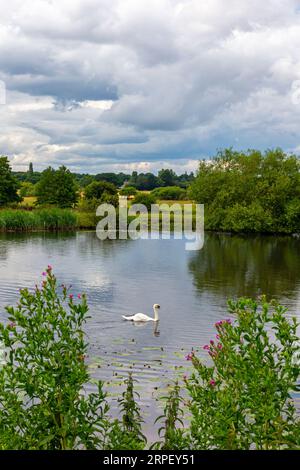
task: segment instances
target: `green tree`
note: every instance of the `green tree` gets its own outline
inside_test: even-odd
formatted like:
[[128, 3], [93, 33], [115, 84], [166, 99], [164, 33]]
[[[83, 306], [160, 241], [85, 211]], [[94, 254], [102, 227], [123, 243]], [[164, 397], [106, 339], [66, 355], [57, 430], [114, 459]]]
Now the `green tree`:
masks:
[[206, 210], [206, 229], [217, 230], [255, 232], [284, 232], [289, 233], [299, 231], [300, 227], [299, 221], [300, 217], [298, 202], [300, 197], [300, 159], [293, 155], [287, 155], [280, 149], [268, 150], [264, 153], [254, 150], [246, 152], [237, 152], [230, 149], [225, 149], [217, 154], [216, 158], [212, 162], [202, 161], [199, 166], [199, 171], [189, 190], [189, 196], [197, 202], [205, 204]]
[[0, 159], [0, 206], [3, 206], [9, 203], [14, 202], [19, 202], [22, 200], [18, 194], [19, 184], [16, 178], [13, 176], [11, 168], [9, 164], [9, 159], [5, 156], [1, 156]]
[[158, 174], [158, 179], [161, 186], [172, 186], [176, 185], [177, 181], [177, 176], [175, 172], [171, 169], [161, 169]]
[[37, 203], [40, 204], [44, 204], [57, 205], [58, 207], [65, 208], [74, 206], [78, 199], [77, 185], [74, 177], [71, 173], [65, 166], [61, 166], [57, 171], [50, 167], [43, 172], [40, 180], [36, 187]]
[[91, 183], [85, 188], [85, 197], [90, 200], [93, 199], [101, 200], [101, 199], [104, 194], [105, 193], [111, 195], [115, 195], [117, 194], [117, 190], [116, 186], [112, 183], [104, 181], [95, 181]]
[[30, 197], [35, 196], [35, 185], [29, 182], [26, 182], [26, 181], [22, 183], [21, 186], [19, 193], [22, 198], [26, 197]]

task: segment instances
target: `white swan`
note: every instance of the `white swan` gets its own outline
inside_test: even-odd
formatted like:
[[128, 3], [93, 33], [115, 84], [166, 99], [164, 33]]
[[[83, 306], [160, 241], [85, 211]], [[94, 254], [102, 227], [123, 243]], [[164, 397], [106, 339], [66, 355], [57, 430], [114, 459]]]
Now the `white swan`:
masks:
[[136, 313], [135, 315], [129, 316], [122, 316], [123, 319], [136, 322], [146, 322], [151, 321], [158, 322], [159, 320], [158, 310], [160, 309], [160, 305], [158, 304], [154, 304], [153, 307], [154, 314], [154, 318], [151, 317], [142, 313]]

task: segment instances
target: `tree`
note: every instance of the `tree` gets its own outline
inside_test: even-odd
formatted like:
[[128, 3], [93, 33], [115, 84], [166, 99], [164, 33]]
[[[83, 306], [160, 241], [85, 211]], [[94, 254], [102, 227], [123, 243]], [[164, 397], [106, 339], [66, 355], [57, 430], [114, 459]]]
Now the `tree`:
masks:
[[175, 172], [171, 169], [163, 169], [159, 171], [158, 176], [159, 182], [161, 186], [172, 186], [176, 185], [177, 181], [177, 176]]
[[111, 204], [116, 207], [118, 206], [118, 201], [119, 201], [117, 189], [114, 184], [104, 181], [94, 181], [86, 187], [84, 193], [85, 197], [85, 201], [83, 201], [83, 206], [86, 207], [86, 210], [94, 211], [101, 203]]
[[35, 185], [29, 182], [23, 182], [21, 185], [21, 187], [19, 193], [22, 198], [27, 197], [31, 197], [35, 196]]
[[33, 164], [31, 161], [29, 164], [29, 168], [28, 173], [32, 175], [33, 173]]
[[22, 200], [18, 194], [19, 184], [16, 178], [13, 176], [11, 168], [9, 164], [9, 159], [5, 156], [1, 156], [0, 159], [0, 206], [3, 206], [9, 203], [14, 202], [19, 202]]
[[77, 187], [75, 179], [71, 173], [65, 166], [61, 166], [58, 170], [54, 170], [53, 168], [49, 167], [42, 173], [41, 178], [36, 188], [37, 202], [39, 204], [45, 204], [56, 205], [62, 208], [71, 207], [76, 204], [78, 197]]
[[205, 223], [207, 229], [253, 232], [283, 232], [288, 233], [300, 231], [300, 206], [297, 202], [300, 198], [300, 160], [294, 155], [287, 155], [280, 149], [269, 150], [263, 153], [256, 150], [250, 150], [246, 152], [237, 152], [230, 149], [225, 149], [217, 154], [216, 158], [211, 162], [202, 161], [199, 166], [199, 171], [189, 190], [190, 197], [197, 202], [205, 204], [206, 208], [206, 218]]
[[85, 197], [90, 200], [93, 199], [101, 200], [102, 196], [106, 193], [110, 195], [116, 195], [117, 193], [117, 189], [115, 185], [111, 183], [104, 181], [95, 181], [91, 183], [85, 188]]

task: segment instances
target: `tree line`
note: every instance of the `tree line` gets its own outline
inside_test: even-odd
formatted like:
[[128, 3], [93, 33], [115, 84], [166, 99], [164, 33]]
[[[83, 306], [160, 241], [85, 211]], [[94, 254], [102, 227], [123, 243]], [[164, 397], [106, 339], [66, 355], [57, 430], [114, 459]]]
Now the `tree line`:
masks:
[[[35, 195], [37, 205], [53, 205], [64, 208], [77, 206], [78, 201], [83, 202], [83, 210], [93, 210], [101, 201], [118, 205], [118, 194], [133, 196], [136, 201], [150, 205], [158, 200], [183, 200], [189, 199], [205, 205], [205, 226], [207, 230], [237, 232], [300, 233], [300, 159], [295, 155], [287, 154], [279, 148], [262, 152], [257, 150], [237, 151], [230, 148], [218, 152], [212, 160], [204, 160], [200, 162], [196, 177], [193, 173], [178, 175], [171, 169], [162, 169], [157, 174], [132, 172], [131, 176], [123, 173], [100, 173], [96, 175], [84, 175], [74, 174], [64, 166], [56, 170], [50, 167], [40, 173], [35, 172], [31, 164], [27, 172], [19, 173], [12, 173], [7, 157], [0, 157], [0, 206], [20, 202], [23, 197]], [[137, 193], [142, 190], [152, 191], [150, 195]]]

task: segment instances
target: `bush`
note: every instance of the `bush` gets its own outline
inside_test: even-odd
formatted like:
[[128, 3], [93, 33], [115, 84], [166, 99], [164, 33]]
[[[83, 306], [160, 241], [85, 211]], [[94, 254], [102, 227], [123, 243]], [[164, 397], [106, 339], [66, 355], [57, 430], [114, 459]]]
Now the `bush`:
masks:
[[119, 193], [120, 195], [129, 196], [133, 196], [137, 194], [137, 189], [135, 187], [131, 186], [125, 186], [125, 187], [121, 189]]
[[7, 307], [10, 323], [6, 326], [0, 323], [0, 340], [7, 352], [7, 361], [0, 370], [0, 447], [8, 449], [74, 449], [83, 447], [90, 449], [97, 448], [101, 443], [104, 424], [104, 416], [108, 409], [102, 389], [102, 383], [98, 382], [98, 391], [87, 396], [81, 392], [89, 377], [85, 360], [87, 345], [84, 340], [83, 326], [88, 309], [85, 296], [75, 301], [66, 287], [62, 287], [62, 298], [58, 294], [57, 282], [49, 265], [41, 288], [37, 287], [33, 293], [26, 289], [21, 290], [19, 303], [16, 308]]
[[291, 394], [300, 388], [297, 384], [300, 371], [299, 360], [300, 348], [297, 333], [297, 323], [295, 319], [289, 320], [285, 317], [286, 309], [274, 303], [268, 304], [264, 297], [260, 303], [249, 299], [241, 299], [236, 302], [229, 302], [229, 310], [237, 319], [233, 322], [229, 319], [216, 322], [216, 338], [203, 347], [211, 357], [212, 365], [206, 366], [193, 352], [186, 358], [192, 361], [195, 371], [191, 377], [185, 381], [191, 399], [189, 407], [192, 417], [189, 433], [191, 449], [294, 449], [300, 447], [300, 431], [299, 422]]
[[148, 210], [151, 210], [151, 205], [156, 203], [156, 198], [154, 195], [150, 194], [142, 193], [141, 192], [137, 194], [134, 199], [134, 204], [141, 204], [145, 205]]
[[28, 197], [34, 197], [36, 194], [36, 190], [35, 185], [29, 182], [23, 182], [21, 185], [21, 187], [19, 193], [21, 197], [21, 198]]
[[157, 198], [157, 199], [174, 200], [183, 200], [187, 198], [187, 195], [185, 190], [179, 187], [175, 186], [168, 186], [170, 187], [165, 187], [154, 189], [151, 194]]
[[115, 195], [117, 194], [117, 190], [116, 186], [111, 183], [103, 181], [94, 181], [85, 188], [85, 198], [89, 200], [95, 199], [100, 201], [104, 194]]

